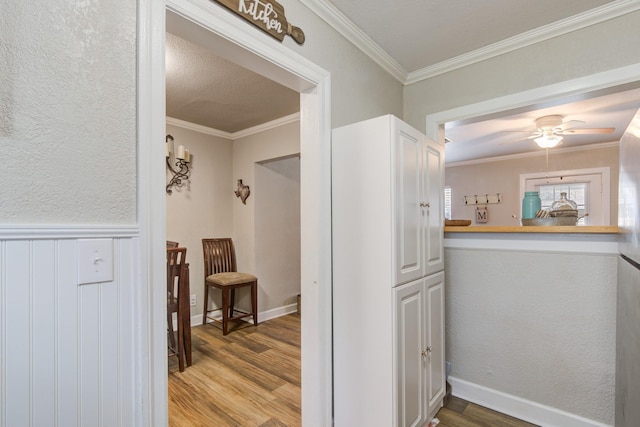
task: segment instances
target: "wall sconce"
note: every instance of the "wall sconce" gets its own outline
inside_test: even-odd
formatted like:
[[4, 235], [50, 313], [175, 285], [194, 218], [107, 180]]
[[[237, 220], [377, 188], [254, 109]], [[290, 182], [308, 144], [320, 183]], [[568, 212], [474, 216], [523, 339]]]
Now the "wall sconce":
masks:
[[171, 163], [172, 154], [174, 153], [173, 146], [174, 139], [171, 135], [167, 135], [165, 140], [166, 156], [166, 163], [167, 167], [173, 176], [166, 187], [167, 194], [172, 194], [172, 186], [179, 187], [183, 185], [183, 180], [188, 181], [189, 179], [189, 164], [191, 161], [191, 153], [181, 145], [179, 146], [174, 158], [175, 162], [175, 170]]
[[238, 179], [237, 182], [237, 188], [234, 192], [236, 196], [237, 197], [241, 199], [242, 203], [246, 205], [246, 199], [249, 197], [250, 193], [250, 188], [248, 185], [244, 185], [242, 179]]

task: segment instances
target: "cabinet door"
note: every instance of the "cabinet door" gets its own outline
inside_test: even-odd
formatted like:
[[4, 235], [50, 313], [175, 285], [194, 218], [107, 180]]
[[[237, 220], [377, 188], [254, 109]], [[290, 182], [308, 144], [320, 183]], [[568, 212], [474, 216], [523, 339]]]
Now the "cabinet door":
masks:
[[425, 275], [427, 275], [443, 270], [444, 266], [443, 238], [444, 216], [444, 164], [443, 147], [439, 144], [425, 137], [424, 164], [424, 171], [425, 175], [423, 180], [424, 192], [423, 200], [426, 200], [427, 207], [423, 209], [423, 213], [424, 226], [423, 233], [425, 263]]
[[398, 427], [419, 426], [426, 420], [427, 412], [426, 379], [426, 361], [424, 344], [426, 336], [425, 301], [425, 281], [422, 279], [394, 289], [395, 321], [395, 348], [397, 365], [396, 370], [396, 410]]
[[423, 213], [420, 203], [424, 203], [423, 172], [423, 162], [424, 136], [414, 129], [399, 120], [395, 120], [393, 133], [394, 141], [392, 141], [394, 153], [394, 179], [393, 194], [395, 219], [394, 242], [396, 284], [406, 283], [424, 276]]
[[426, 278], [426, 307], [427, 311], [426, 315], [428, 323], [427, 334], [427, 394], [428, 406], [427, 417], [434, 416], [437, 411], [440, 407], [446, 391], [445, 384], [445, 370], [444, 307], [444, 273], [440, 272]]

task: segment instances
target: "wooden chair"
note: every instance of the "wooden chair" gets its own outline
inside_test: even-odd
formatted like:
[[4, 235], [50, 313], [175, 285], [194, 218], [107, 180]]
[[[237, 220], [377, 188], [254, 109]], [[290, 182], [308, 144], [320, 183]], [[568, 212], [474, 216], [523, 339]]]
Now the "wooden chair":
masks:
[[177, 242], [167, 240], [166, 243], [166, 248], [175, 248], [179, 247], [179, 243]]
[[[184, 371], [184, 340], [183, 316], [189, 314], [180, 309], [181, 287], [185, 281], [186, 261], [186, 248], [167, 248], [167, 314], [168, 344], [169, 356], [178, 356], [180, 372]], [[177, 344], [175, 338], [173, 324], [173, 313], [177, 313]]]
[[[257, 298], [257, 276], [245, 273], [237, 272], [234, 246], [231, 238], [214, 238], [210, 239], [202, 239], [203, 246], [205, 286], [204, 301], [203, 324], [209, 319], [216, 321], [221, 321], [208, 314], [220, 310], [222, 314], [222, 325], [223, 335], [227, 335], [229, 321], [252, 316], [254, 325], [258, 325], [257, 316], [258, 303]], [[234, 309], [235, 297], [235, 290], [242, 287], [250, 287], [251, 295], [251, 312]], [[221, 290], [222, 298], [221, 308], [209, 310], [208, 307], [210, 286]], [[234, 316], [234, 310], [240, 314]]]

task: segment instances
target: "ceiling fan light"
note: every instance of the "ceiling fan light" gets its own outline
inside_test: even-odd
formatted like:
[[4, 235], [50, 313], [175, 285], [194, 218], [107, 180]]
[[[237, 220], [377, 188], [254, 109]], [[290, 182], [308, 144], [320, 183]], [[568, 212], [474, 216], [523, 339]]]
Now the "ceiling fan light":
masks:
[[554, 136], [542, 136], [534, 139], [538, 146], [542, 148], [552, 148], [559, 144], [562, 140], [563, 138], [564, 137], [556, 135], [552, 135]]

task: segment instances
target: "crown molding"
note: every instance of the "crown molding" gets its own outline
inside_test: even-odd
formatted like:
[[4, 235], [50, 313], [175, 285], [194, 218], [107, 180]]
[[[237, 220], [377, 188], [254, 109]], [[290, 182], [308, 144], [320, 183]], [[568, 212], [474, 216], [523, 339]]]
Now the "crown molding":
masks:
[[194, 131], [222, 138], [229, 139], [233, 139], [233, 134], [205, 126], [167, 116], [166, 119], [166, 124], [175, 126]]
[[404, 83], [410, 84], [479, 62], [534, 44], [597, 24], [635, 11], [640, 10], [640, 0], [617, 0], [610, 3], [544, 26], [526, 32], [441, 62], [410, 73]]
[[239, 131], [232, 133], [232, 139], [238, 139], [262, 132], [276, 128], [281, 126], [300, 121], [300, 112], [294, 113], [272, 121]]
[[411, 84], [488, 59], [537, 43], [640, 10], [640, 0], [616, 0], [607, 4], [547, 25], [532, 30], [484, 47], [409, 73], [385, 51], [341, 12], [326, 0], [299, 0], [307, 7], [372, 59], [392, 76], [405, 85]]
[[299, 1], [318, 16], [359, 49], [373, 60], [399, 82], [404, 84], [408, 76], [408, 72], [384, 50], [347, 17], [332, 4], [324, 0], [301, 0]]
[[259, 125], [232, 133], [219, 130], [205, 126], [166, 116], [166, 124], [175, 126], [209, 135], [231, 140], [235, 140], [282, 126], [290, 123], [299, 122], [301, 113], [297, 112]]
[[[464, 161], [456, 162], [447, 164], [445, 159], [445, 167], [450, 167], [465, 166], [486, 163], [536, 157], [546, 155], [545, 151], [543, 149], [530, 152], [498, 156]], [[614, 147], [619, 147], [619, 141], [612, 141], [601, 143], [584, 145], [582, 146], [552, 149], [554, 154], [562, 154], [579, 151], [593, 150]]]

